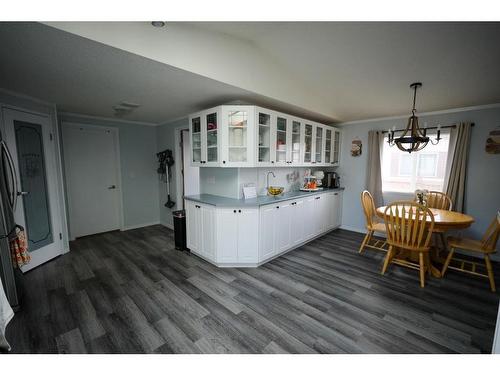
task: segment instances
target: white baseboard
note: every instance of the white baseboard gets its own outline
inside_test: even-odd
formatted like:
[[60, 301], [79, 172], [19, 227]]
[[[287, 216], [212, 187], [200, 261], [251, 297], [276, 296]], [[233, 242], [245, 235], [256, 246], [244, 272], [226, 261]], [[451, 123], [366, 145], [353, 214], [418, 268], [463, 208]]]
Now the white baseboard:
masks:
[[141, 228], [144, 227], [155, 225], [159, 225], [160, 223], [159, 221], [155, 221], [155, 222], [144, 223], [130, 226], [125, 226], [120, 230], [124, 231]]
[[366, 234], [366, 229], [362, 229], [345, 225], [341, 225], [340, 228], [341, 229], [347, 230], [360, 233]]

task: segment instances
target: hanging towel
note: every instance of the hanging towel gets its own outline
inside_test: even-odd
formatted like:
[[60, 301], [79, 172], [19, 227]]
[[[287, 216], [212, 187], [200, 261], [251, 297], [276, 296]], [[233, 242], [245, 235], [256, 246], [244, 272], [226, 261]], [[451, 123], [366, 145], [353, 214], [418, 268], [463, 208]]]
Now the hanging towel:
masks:
[[5, 337], [5, 329], [7, 325], [14, 315], [14, 313], [6, 297], [3, 287], [1, 279], [0, 280], [0, 352], [6, 352], [11, 350], [10, 346]]
[[15, 229], [15, 232], [13, 236], [10, 240], [10, 247], [12, 255], [13, 267], [17, 268], [29, 263], [31, 259], [31, 257], [28, 251], [28, 243], [25, 232], [24, 228], [18, 225]]

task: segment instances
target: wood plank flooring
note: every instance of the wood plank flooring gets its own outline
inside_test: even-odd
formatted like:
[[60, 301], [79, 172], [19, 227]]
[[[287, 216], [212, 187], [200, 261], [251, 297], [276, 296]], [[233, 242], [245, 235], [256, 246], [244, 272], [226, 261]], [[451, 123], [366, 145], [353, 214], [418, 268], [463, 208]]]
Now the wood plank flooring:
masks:
[[[385, 276], [380, 275], [382, 254], [371, 251], [359, 256], [357, 250], [363, 235], [343, 230], [337, 230], [256, 269], [219, 269], [193, 255], [174, 250], [172, 231], [159, 225], [125, 232], [112, 232], [79, 239], [71, 244], [71, 252], [26, 274], [26, 293], [24, 307], [8, 326], [6, 335], [15, 353], [490, 353], [492, 345], [499, 295], [490, 292], [487, 280], [469, 277], [450, 271], [444, 279], [431, 278], [424, 289], [419, 288], [418, 272], [392, 265]], [[500, 268], [495, 264], [495, 272], [500, 277]]]

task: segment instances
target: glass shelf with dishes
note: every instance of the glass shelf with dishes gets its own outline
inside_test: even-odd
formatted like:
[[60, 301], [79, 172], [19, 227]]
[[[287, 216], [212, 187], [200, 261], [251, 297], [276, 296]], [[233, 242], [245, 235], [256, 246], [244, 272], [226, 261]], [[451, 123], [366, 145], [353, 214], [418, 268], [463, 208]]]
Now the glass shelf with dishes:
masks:
[[311, 163], [312, 161], [312, 147], [313, 129], [313, 125], [309, 124], [305, 124], [304, 148], [304, 163]]
[[278, 116], [276, 120], [276, 160], [275, 158], [276, 163], [288, 163], [287, 156], [287, 119], [282, 117]]
[[259, 111], [257, 116], [258, 122], [258, 163], [270, 163], [271, 159], [271, 147], [270, 149], [271, 141], [271, 114], [262, 112]]
[[325, 158], [324, 162], [328, 165], [331, 161], [332, 140], [332, 130], [330, 129], [325, 129]]
[[323, 128], [317, 125], [316, 130], [316, 139], [315, 158], [315, 163], [319, 164], [322, 163], [322, 150], [323, 132]]

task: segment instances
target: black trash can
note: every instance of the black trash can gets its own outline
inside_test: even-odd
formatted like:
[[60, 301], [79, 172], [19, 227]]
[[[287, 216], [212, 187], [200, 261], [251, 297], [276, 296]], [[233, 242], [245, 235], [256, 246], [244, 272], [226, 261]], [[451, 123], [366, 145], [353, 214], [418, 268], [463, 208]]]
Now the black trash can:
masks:
[[174, 232], [175, 246], [176, 250], [182, 251], [187, 250], [186, 237], [186, 223], [185, 210], [179, 210], [173, 212]]

